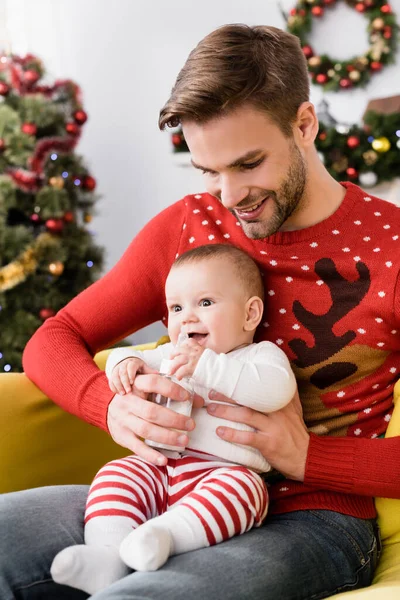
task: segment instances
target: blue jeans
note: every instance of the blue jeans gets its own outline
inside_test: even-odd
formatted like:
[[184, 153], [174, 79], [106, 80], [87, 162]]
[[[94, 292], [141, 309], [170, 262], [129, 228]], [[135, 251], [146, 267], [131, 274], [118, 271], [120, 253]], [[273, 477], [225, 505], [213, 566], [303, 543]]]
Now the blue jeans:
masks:
[[[374, 521], [358, 519], [329, 511], [310, 510], [268, 517], [264, 526], [215, 546], [173, 557], [157, 572], [134, 572], [91, 598], [95, 600], [188, 600], [220, 599], [229, 600], [315, 600], [329, 597], [335, 593], [364, 587], [370, 584], [378, 560], [380, 545], [378, 532]], [[83, 515], [88, 488], [84, 486], [39, 488], [0, 496], [0, 600], [82, 600], [88, 597], [85, 593], [53, 583], [49, 571], [53, 557], [64, 547], [83, 542]]]

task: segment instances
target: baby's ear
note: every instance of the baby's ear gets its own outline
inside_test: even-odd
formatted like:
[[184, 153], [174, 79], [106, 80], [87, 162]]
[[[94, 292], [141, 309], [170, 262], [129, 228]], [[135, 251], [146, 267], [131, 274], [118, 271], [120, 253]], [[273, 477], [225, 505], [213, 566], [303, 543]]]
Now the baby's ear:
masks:
[[253, 296], [247, 301], [246, 306], [246, 314], [244, 326], [244, 331], [252, 331], [256, 329], [262, 318], [263, 312], [263, 301], [257, 296]]

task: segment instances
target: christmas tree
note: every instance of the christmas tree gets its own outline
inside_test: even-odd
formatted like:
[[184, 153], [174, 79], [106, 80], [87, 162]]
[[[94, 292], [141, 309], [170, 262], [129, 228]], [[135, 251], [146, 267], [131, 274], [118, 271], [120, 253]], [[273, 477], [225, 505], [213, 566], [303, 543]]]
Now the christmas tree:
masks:
[[0, 54], [0, 371], [21, 371], [21, 357], [25, 344], [39, 326], [97, 278], [102, 266], [102, 249], [94, 243], [93, 234], [86, 228], [92, 217], [95, 203], [99, 197], [94, 193], [96, 182], [78, 155], [74, 152], [87, 116], [83, 109], [80, 90], [74, 82], [67, 80], [46, 84], [43, 65], [39, 59], [31, 55], [22, 57]]

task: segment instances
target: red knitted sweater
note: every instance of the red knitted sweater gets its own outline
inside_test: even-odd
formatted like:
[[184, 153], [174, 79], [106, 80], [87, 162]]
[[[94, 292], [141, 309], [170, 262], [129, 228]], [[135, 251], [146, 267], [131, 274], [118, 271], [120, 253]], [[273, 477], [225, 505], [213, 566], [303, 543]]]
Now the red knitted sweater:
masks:
[[164, 284], [170, 267], [176, 256], [191, 248], [208, 243], [233, 243], [254, 257], [264, 274], [266, 294], [265, 314], [256, 340], [271, 340], [288, 354], [297, 378], [306, 421], [311, 436], [304, 484], [288, 480], [271, 485], [271, 512], [284, 512], [301, 509], [328, 509], [365, 518], [375, 516], [373, 496], [400, 498], [400, 437], [382, 439], [392, 412], [392, 393], [400, 368], [400, 290], [398, 285], [400, 260], [400, 211], [394, 205], [370, 196], [353, 184], [344, 184], [348, 191], [338, 210], [323, 222], [302, 230], [277, 233], [263, 240], [248, 240], [236, 219], [213, 197], [207, 194], [188, 196], [160, 213], [134, 239], [119, 262], [107, 275], [83, 292], [40, 328], [27, 345], [24, 356], [24, 371], [45, 393], [66, 410], [106, 430], [106, 411], [112, 396], [105, 375], [93, 364], [92, 355], [150, 323], [166, 319]]

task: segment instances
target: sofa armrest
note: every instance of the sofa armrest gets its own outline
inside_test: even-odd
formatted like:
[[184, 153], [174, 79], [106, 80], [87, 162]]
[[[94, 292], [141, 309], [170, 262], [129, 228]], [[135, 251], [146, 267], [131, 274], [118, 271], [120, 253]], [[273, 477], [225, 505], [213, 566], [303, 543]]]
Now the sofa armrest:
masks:
[[[66, 412], [44, 395], [23, 373], [5, 373], [0, 375], [0, 493], [48, 485], [67, 484], [89, 484], [100, 467], [110, 460], [127, 455], [128, 451], [115, 443], [107, 433]], [[109, 350], [97, 353], [95, 360], [99, 367], [104, 369]], [[163, 338], [156, 344], [145, 344], [141, 349], [154, 347], [159, 343], [164, 343], [169, 338]]]

